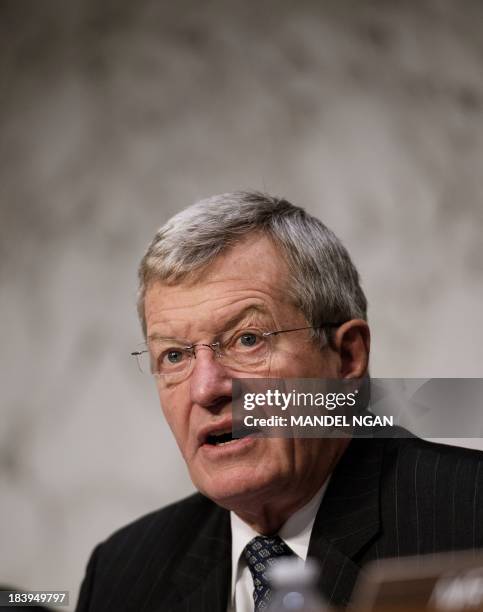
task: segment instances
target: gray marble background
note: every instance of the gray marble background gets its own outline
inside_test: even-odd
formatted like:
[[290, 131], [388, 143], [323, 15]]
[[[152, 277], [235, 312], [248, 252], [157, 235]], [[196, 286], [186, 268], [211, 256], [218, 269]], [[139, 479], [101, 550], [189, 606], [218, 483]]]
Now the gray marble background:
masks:
[[288, 197], [319, 216], [344, 240], [359, 267], [369, 299], [373, 338], [372, 374], [381, 377], [478, 377], [482, 375], [483, 221], [483, 5], [478, 0], [330, 2], [274, 0], [261, 2], [129, 1], [4, 0], [0, 5], [0, 197], [1, 264], [0, 581], [30, 588], [70, 589], [73, 602], [92, 546], [119, 526], [190, 491], [189, 480], [158, 409], [153, 383], [139, 375], [128, 354], [141, 338], [135, 312], [136, 268], [144, 249], [156, 230], [170, 215], [200, 197], [237, 188], [257, 188]]

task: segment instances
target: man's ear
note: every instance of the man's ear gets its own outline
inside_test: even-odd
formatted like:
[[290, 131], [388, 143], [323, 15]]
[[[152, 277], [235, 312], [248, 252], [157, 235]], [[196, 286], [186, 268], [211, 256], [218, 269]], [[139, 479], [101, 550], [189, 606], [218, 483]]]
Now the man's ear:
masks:
[[338, 352], [340, 361], [339, 368], [339, 374], [341, 378], [362, 378], [367, 372], [369, 360], [370, 344], [370, 331], [367, 322], [361, 319], [352, 319], [338, 327], [333, 337], [331, 345]]

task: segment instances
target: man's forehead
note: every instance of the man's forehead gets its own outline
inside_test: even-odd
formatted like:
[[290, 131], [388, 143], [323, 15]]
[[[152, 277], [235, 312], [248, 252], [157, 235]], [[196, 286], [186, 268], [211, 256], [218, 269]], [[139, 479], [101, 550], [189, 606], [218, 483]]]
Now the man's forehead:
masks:
[[278, 250], [268, 238], [256, 236], [237, 243], [233, 248], [219, 256], [213, 263], [194, 278], [168, 284], [155, 280], [150, 283], [146, 292], [145, 309], [148, 325], [159, 322], [173, 322], [190, 319], [205, 315], [212, 318], [236, 316], [240, 312], [250, 308], [269, 314], [279, 305], [287, 301], [288, 269]]
[[257, 278], [252, 276], [245, 283], [235, 278], [209, 279], [193, 284], [180, 283], [175, 285], [167, 285], [159, 281], [153, 281], [148, 287], [145, 300], [145, 312], [148, 323], [150, 319], [173, 320], [180, 318], [194, 318], [206, 314], [209, 318], [224, 317], [236, 317], [242, 314], [247, 315], [270, 315], [279, 306], [288, 301], [286, 292], [282, 291], [280, 285], [270, 282], [259, 282]]

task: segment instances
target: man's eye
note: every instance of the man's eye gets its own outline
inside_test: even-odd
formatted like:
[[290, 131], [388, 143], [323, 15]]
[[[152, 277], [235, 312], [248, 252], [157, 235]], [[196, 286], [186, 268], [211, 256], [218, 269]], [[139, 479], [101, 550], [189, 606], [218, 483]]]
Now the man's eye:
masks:
[[168, 350], [164, 355], [162, 361], [166, 364], [176, 364], [180, 363], [183, 359], [183, 352], [179, 350]]
[[259, 339], [259, 338], [256, 334], [252, 333], [244, 333], [239, 337], [239, 341], [242, 346], [248, 347], [252, 347], [256, 345]]

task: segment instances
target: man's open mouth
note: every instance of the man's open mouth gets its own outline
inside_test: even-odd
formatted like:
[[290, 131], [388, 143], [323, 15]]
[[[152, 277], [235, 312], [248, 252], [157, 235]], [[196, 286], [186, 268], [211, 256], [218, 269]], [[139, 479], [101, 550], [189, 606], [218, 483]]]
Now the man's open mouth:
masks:
[[220, 422], [209, 424], [199, 431], [198, 442], [200, 446], [204, 445], [214, 447], [219, 447], [229, 445], [240, 441], [244, 438], [249, 436], [251, 437], [258, 432], [240, 426], [237, 421], [233, 420], [231, 418], [227, 418]]
[[228, 431], [220, 432], [216, 432], [207, 435], [206, 440], [206, 444], [216, 446], [220, 446], [228, 444], [237, 440], [233, 438], [231, 429]]

